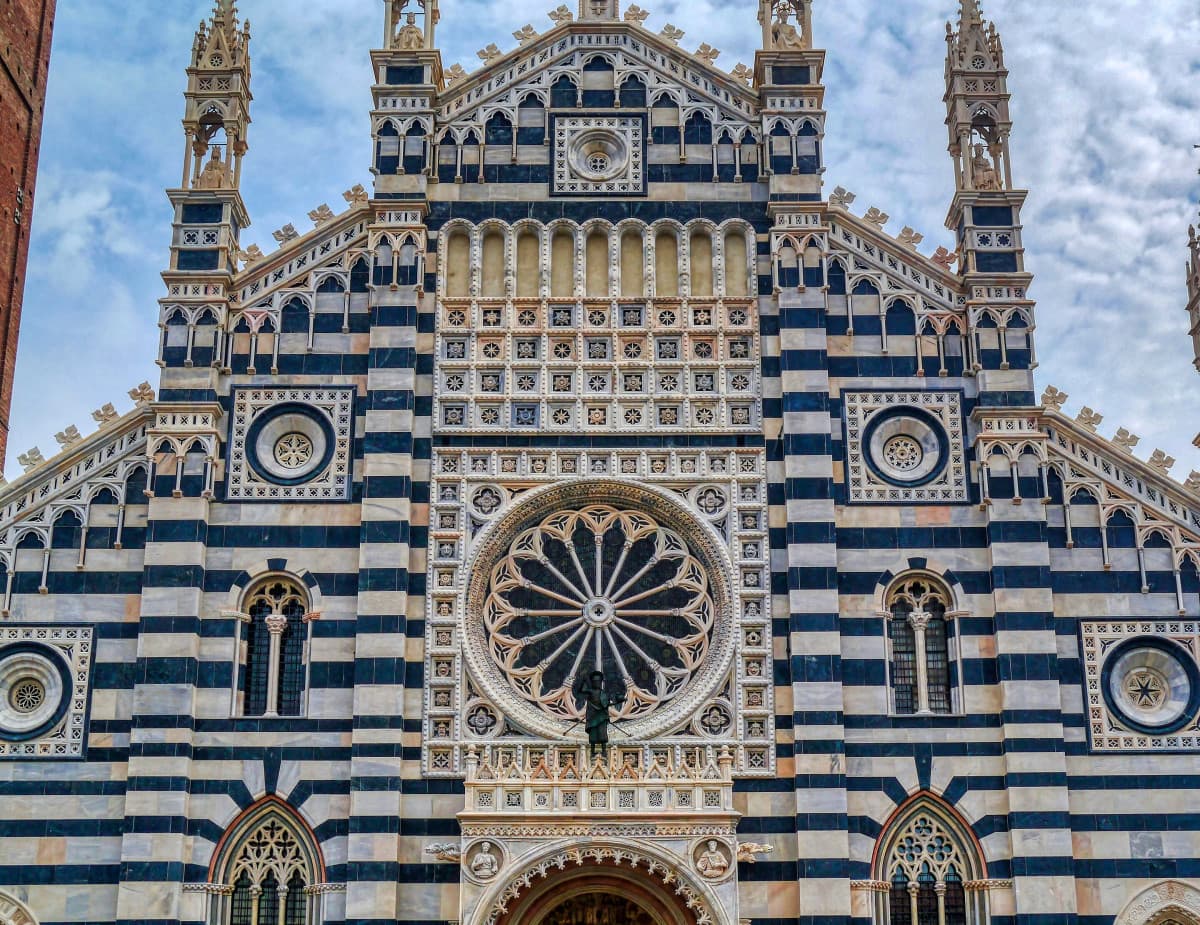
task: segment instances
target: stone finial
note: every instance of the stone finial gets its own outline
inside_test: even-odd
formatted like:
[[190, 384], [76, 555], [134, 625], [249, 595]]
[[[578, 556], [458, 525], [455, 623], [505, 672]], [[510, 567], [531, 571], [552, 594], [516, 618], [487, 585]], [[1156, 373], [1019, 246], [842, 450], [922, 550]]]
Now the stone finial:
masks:
[[549, 18], [554, 22], [556, 26], [573, 21], [574, 15], [568, 7], [564, 4], [559, 6], [557, 9], [548, 13]]
[[66, 448], [81, 441], [83, 438], [76, 425], [72, 425], [55, 435], [55, 440], [61, 447]]
[[1051, 385], [1045, 391], [1041, 399], [1042, 405], [1049, 410], [1061, 411], [1063, 406], [1069, 398], [1068, 394], [1063, 392]]
[[1194, 492], [1200, 492], [1200, 471], [1193, 470], [1184, 484], [1187, 489]]
[[328, 204], [322, 204], [316, 209], [308, 213], [309, 219], [313, 222], [315, 227], [319, 228], [324, 225], [334, 220], [336, 217]]
[[897, 241], [902, 245], [910, 249], [915, 250], [920, 243], [924, 240], [924, 235], [914, 231], [911, 227], [905, 226], [897, 236]]
[[369, 194], [362, 184], [357, 184], [342, 194], [345, 201], [352, 206], [366, 203], [369, 199]]
[[92, 418], [98, 424], [102, 426], [118, 419], [119, 415], [112, 403], [107, 403], [100, 408], [92, 412]]
[[289, 223], [273, 233], [273, 237], [281, 245], [300, 237], [299, 232], [295, 229], [294, 225]]
[[842, 209], [847, 209], [857, 198], [855, 194], [847, 190], [839, 185], [830, 196], [829, 201], [831, 207]]
[[468, 74], [461, 64], [455, 63], [446, 74], [447, 84], [452, 85], [466, 78]]
[[721, 51], [713, 47], [707, 43], [702, 43], [695, 53], [695, 57], [700, 59], [711, 65], [719, 58]]
[[883, 212], [876, 207], [871, 207], [863, 217], [865, 221], [882, 229], [887, 223], [890, 218], [888, 214]]
[[624, 19], [626, 22], [633, 23], [637, 25], [643, 25], [649, 16], [649, 12], [636, 5], [632, 5], [625, 10]]
[[661, 30], [660, 35], [669, 42], [677, 46], [686, 33], [669, 23]]
[[128, 393], [129, 396], [136, 404], [141, 405], [154, 401], [155, 397], [155, 392], [148, 382], [142, 382]]
[[23, 468], [24, 472], [29, 472], [38, 466], [44, 463], [45, 459], [39, 448], [35, 446], [25, 453], [18, 456], [18, 462]]
[[536, 30], [532, 24], [527, 24], [516, 32], [512, 33], [514, 38], [523, 46], [533, 41], [541, 34]]
[[1090, 432], [1095, 433], [1098, 427], [1103, 420], [1103, 415], [1096, 412], [1089, 407], [1085, 406], [1079, 413], [1076, 418], [1076, 422], [1080, 424], [1084, 429]]
[[483, 49], [478, 51], [477, 55], [485, 64], [489, 63], [493, 60], [500, 57], [503, 54], [495, 43], [491, 43]]
[[1111, 442], [1116, 446], [1125, 452], [1132, 453], [1133, 448], [1140, 442], [1140, 437], [1133, 434], [1125, 428], [1120, 428], [1115, 435]]
[[425, 853], [434, 856], [436, 860], [445, 862], [456, 863], [461, 863], [461, 850], [459, 844], [447, 843], [439, 843], [426, 846]]
[[949, 271], [959, 258], [957, 253], [951, 252], [942, 246], [939, 246], [932, 257], [933, 262], [938, 265]]
[[239, 250], [237, 257], [242, 264], [247, 267], [259, 262], [265, 258], [265, 255], [257, 244], [252, 244], [245, 250]]
[[1148, 465], [1152, 468], [1164, 474], [1168, 474], [1170, 470], [1176, 463], [1176, 459], [1168, 455], [1162, 449], [1156, 449], [1147, 461]]
[[731, 71], [731, 76], [748, 84], [752, 84], [754, 79], [754, 70], [743, 63], [739, 62]]

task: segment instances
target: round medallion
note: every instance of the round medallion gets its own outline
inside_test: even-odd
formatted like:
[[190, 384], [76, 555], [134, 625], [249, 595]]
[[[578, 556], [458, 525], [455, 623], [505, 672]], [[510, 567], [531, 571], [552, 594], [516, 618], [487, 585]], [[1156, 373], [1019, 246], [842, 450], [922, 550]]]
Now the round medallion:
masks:
[[10, 704], [18, 713], [27, 714], [35, 712], [46, 701], [46, 691], [42, 683], [38, 679], [28, 678], [17, 683], [10, 691], [9, 698]]
[[1191, 656], [1176, 644], [1169, 641], [1152, 637], [1140, 637], [1128, 641], [1115, 648], [1106, 658], [1102, 672], [1103, 693], [1110, 709], [1119, 721], [1134, 731], [1149, 734], [1167, 734], [1178, 731], [1193, 720], [1200, 707], [1200, 672]]
[[627, 167], [629, 160], [629, 151], [625, 140], [618, 134], [602, 129], [597, 129], [579, 134], [571, 143], [567, 159], [572, 171], [578, 178], [593, 182], [604, 182], [618, 177]]
[[301, 433], [289, 433], [280, 438], [275, 446], [274, 453], [275, 459], [283, 468], [295, 470], [304, 468], [312, 458], [314, 454], [313, 442], [305, 435]]
[[559, 736], [583, 716], [586, 704], [579, 685], [594, 671], [600, 671], [618, 704], [614, 714], [630, 735], [648, 735], [685, 718], [714, 687], [733, 652], [727, 613], [727, 579], [710, 536], [680, 508], [673, 511], [660, 496], [639, 489], [584, 486], [546, 492], [526, 509], [514, 511], [479, 551], [466, 612], [479, 615], [464, 627], [471, 670], [491, 698], [521, 726], [540, 735]]
[[915, 486], [927, 483], [940, 476], [948, 461], [948, 442], [940, 425], [933, 419], [917, 409], [901, 408], [880, 413], [871, 418], [863, 433], [862, 444], [868, 466], [885, 481], [898, 485]]
[[61, 721], [69, 706], [70, 676], [66, 664], [53, 649], [34, 644], [22, 644], [6, 648], [0, 656], [0, 737], [13, 741], [23, 741], [42, 735]]
[[887, 463], [895, 469], [904, 472], [911, 471], [919, 467], [925, 454], [921, 444], [915, 439], [905, 434], [901, 434], [892, 438], [884, 445], [883, 454]]
[[332, 423], [318, 409], [300, 403], [289, 403], [271, 408], [258, 416], [248, 429], [246, 445], [250, 466], [261, 479], [279, 485], [296, 485], [312, 480], [325, 471], [332, 460], [336, 445]]

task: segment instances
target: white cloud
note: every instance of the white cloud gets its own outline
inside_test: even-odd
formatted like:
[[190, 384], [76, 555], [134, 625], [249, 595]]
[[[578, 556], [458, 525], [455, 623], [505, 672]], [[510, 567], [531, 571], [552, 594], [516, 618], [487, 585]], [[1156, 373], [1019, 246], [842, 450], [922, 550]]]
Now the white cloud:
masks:
[[[1039, 381], [1072, 392], [1071, 408], [1086, 403], [1106, 414], [1105, 433], [1123, 425], [1142, 435], [1144, 451], [1160, 446], [1180, 459], [1177, 477], [1200, 465], [1190, 441], [1200, 424], [1188, 399], [1195, 392], [1182, 271], [1186, 225], [1200, 195], [1193, 145], [1200, 106], [1200, 20], [1194, 0], [1157, 0], [1132, 23], [1128, 0], [1055, 3], [1033, 0], [986, 0], [985, 11], [1002, 29], [1015, 98], [1014, 169], [1031, 193], [1024, 215], [1028, 266], [1037, 276]], [[162, 189], [178, 182], [183, 150], [181, 95], [194, 26], [212, 8], [209, 0], [131, 3], [126, 0], [60, 0], [19, 364], [11, 457], [36, 443], [49, 453], [54, 432], [73, 422], [83, 427], [92, 409], [153, 374], [158, 299], [170, 232], [170, 213]], [[245, 240], [273, 246], [270, 231], [290, 221], [304, 229], [306, 213], [322, 202], [341, 207], [340, 192], [357, 181], [369, 184], [370, 49], [382, 39], [379, 0], [240, 0], [241, 11], [253, 22], [254, 116], [243, 188], [254, 223]], [[826, 181], [856, 191], [862, 208], [875, 204], [893, 216], [890, 231], [907, 224], [926, 234], [928, 249], [951, 242], [943, 225], [952, 182], [943, 118], [944, 21], [957, 13], [955, 0], [845, 0], [817, 5], [815, 33], [830, 55], [825, 76], [830, 114]], [[511, 33], [529, 22], [543, 29], [557, 0], [444, 0], [439, 34], [445, 62], [477, 67], [475, 51], [491, 42], [511, 49]], [[722, 49], [721, 67], [751, 61], [760, 36], [754, 0], [664, 0], [652, 6], [648, 27], [657, 32], [669, 21], [686, 32], [685, 49], [707, 42]]]

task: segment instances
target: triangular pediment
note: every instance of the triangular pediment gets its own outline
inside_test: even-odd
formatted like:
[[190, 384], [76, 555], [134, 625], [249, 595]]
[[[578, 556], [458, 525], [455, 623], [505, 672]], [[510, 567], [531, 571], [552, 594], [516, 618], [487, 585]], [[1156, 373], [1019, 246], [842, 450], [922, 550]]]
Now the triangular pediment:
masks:
[[667, 91], [683, 109], [689, 106], [706, 108], [718, 123], [752, 123], [757, 120], [758, 96], [742, 81], [684, 50], [665, 37], [630, 22], [611, 23], [575, 22], [563, 24], [514, 50], [489, 60], [483, 68], [454, 84], [437, 99], [438, 120], [443, 124], [461, 122], [481, 124], [493, 109], [514, 107], [527, 95], [534, 92], [549, 105], [549, 88], [561, 74], [579, 75], [584, 62], [599, 54], [613, 62], [618, 87], [627, 73], [635, 73], [646, 83], [650, 99]]

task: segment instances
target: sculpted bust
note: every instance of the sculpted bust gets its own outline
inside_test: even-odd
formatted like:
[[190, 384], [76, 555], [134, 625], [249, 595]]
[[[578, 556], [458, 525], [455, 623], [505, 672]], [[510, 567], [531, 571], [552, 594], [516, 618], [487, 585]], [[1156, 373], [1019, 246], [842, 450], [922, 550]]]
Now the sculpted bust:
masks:
[[724, 876], [729, 868], [729, 860], [725, 853], [720, 850], [719, 843], [715, 840], [708, 840], [705, 851], [700, 854], [696, 862], [697, 871], [707, 879], [718, 879]]
[[490, 842], [482, 842], [479, 851], [471, 862], [471, 873], [480, 880], [488, 880], [492, 878], [498, 873], [499, 865], [496, 857], [492, 853], [492, 846]]

